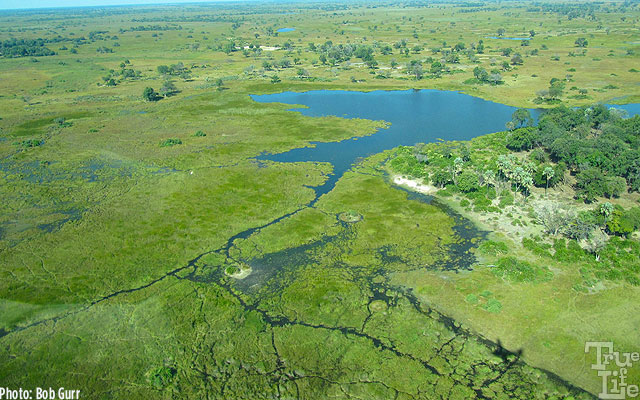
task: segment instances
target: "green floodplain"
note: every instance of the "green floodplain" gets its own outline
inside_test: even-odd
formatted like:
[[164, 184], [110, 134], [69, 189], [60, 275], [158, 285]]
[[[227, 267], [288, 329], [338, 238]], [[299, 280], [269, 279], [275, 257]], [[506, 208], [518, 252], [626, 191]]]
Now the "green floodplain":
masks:
[[[268, 2], [0, 11], [0, 386], [11, 388], [62, 387], [81, 390], [81, 398], [374, 399], [584, 399], [597, 397], [602, 389], [594, 352], [584, 353], [587, 341], [613, 342], [618, 352], [640, 352], [640, 120], [600, 105], [636, 103], [640, 101], [640, 8], [638, 2], [356, 2]], [[255, 161], [257, 155], [374, 134], [387, 126], [387, 121], [304, 116], [282, 103], [256, 103], [248, 95], [322, 89], [365, 90], [451, 89], [519, 108], [502, 131], [463, 142], [442, 141], [392, 149], [360, 160], [317, 200], [315, 190], [333, 171], [331, 163]], [[627, 383], [640, 385], [640, 361], [627, 368]], [[549, 109], [535, 124], [525, 109]]]

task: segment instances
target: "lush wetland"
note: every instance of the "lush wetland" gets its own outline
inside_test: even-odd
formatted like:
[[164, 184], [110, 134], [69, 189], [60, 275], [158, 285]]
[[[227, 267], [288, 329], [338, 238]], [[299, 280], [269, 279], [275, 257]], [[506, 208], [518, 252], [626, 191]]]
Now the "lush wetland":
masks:
[[[339, 3], [238, 3], [0, 11], [0, 386], [80, 388], [83, 398], [394, 398], [398, 399], [537, 398], [594, 398], [602, 382], [590, 366], [596, 356], [584, 352], [585, 341], [613, 341], [618, 351], [639, 351], [640, 285], [638, 120], [639, 11], [637, 3]], [[628, 382], [640, 384], [639, 363], [628, 370]], [[611, 103], [627, 114], [592, 104]]]

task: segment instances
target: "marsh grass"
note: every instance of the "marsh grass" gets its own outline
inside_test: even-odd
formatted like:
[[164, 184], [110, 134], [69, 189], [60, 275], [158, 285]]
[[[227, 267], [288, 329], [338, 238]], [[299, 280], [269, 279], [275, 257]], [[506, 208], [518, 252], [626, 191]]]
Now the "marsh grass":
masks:
[[[378, 165], [386, 155], [375, 155], [349, 173], [312, 208], [301, 209], [315, 197], [312, 187], [323, 183], [332, 166], [318, 163], [256, 163], [250, 159], [264, 152], [278, 153], [317, 141], [337, 141], [374, 132], [385, 123], [336, 117], [310, 118], [286, 111], [290, 105], [253, 103], [248, 94], [321, 89], [374, 90], [429, 88], [456, 90], [511, 105], [534, 107], [535, 93], [556, 77], [587, 91], [587, 97], [561, 98], [569, 106], [602, 101], [639, 101], [636, 86], [639, 51], [634, 52], [632, 20], [617, 8], [597, 13], [599, 23], [552, 13], [544, 15], [514, 4], [463, 13], [457, 5], [429, 7], [353, 4], [343, 7], [291, 4], [292, 15], [270, 4], [165, 6], [9, 13], [0, 15], [0, 39], [65, 37], [49, 57], [0, 58], [0, 298], [0, 337], [0, 381], [9, 386], [32, 388], [47, 383], [79, 389], [90, 398], [308, 397], [425, 397], [469, 398], [477, 392], [448, 378], [468, 374], [476, 385], [500, 375], [489, 367], [468, 371], [468, 365], [500, 365], [501, 359], [479, 340], [461, 340], [445, 325], [421, 312], [396, 285], [414, 288], [420, 299], [488, 338], [502, 340], [509, 349], [525, 348], [525, 361], [543, 367], [595, 392], [595, 380], [585, 370], [584, 341], [604, 336], [635, 352], [637, 320], [629, 316], [628, 305], [640, 302], [627, 273], [614, 267], [638, 253], [634, 243], [612, 243], [602, 256], [610, 262], [603, 268], [571, 246], [553, 245], [559, 260], [547, 260], [552, 248], [510, 245], [508, 249], [531, 266], [548, 264], [554, 279], [531, 284], [501, 280], [487, 268], [459, 274], [427, 270], [425, 266], [447, 259], [447, 246], [457, 241], [452, 232], [453, 220], [436, 207], [411, 199], [385, 182]], [[341, 235], [345, 238], [312, 253], [308, 265], [285, 266], [263, 298], [253, 299], [228, 281], [189, 280], [190, 274], [206, 277], [229, 260], [211, 252], [186, 271], [166, 276], [198, 255], [225, 246], [230, 237], [290, 213], [294, 214], [233, 244], [229, 256], [252, 259]], [[307, 43], [393, 44], [402, 40], [424, 49], [407, 57], [394, 48], [388, 56], [376, 53], [377, 73], [359, 64], [324, 66]], [[412, 60], [425, 60], [443, 41], [475, 43], [484, 38], [486, 53], [450, 66], [455, 72], [414, 81], [404, 68]], [[491, 86], [470, 81], [475, 65], [490, 69], [506, 60], [499, 49], [520, 44], [485, 38], [501, 27], [515, 37], [534, 27], [539, 31], [528, 47], [538, 54], [523, 54], [524, 64], [503, 73], [504, 84]], [[526, 365], [482, 391], [486, 397], [531, 397], [532, 392], [568, 395], [567, 388]], [[142, 101], [144, 87], [160, 88], [165, 79], [156, 67], [184, 62], [189, 74], [174, 80], [179, 93], [156, 102]], [[264, 315], [363, 332], [380, 339], [378, 346], [363, 336], [300, 325], [269, 326]], [[242, 51], [221, 51], [230, 40], [280, 49], [245, 56]], [[479, 156], [505, 146], [499, 134], [480, 138], [474, 152]], [[122, 63], [142, 74], [136, 79], [118, 79], [115, 86], [104, 85], [104, 76], [116, 76]], [[503, 252], [501, 245], [482, 245], [483, 264], [497, 263]], [[299, 58], [295, 67], [262, 72], [262, 63]], [[589, 37], [586, 57], [568, 57], [578, 36]], [[363, 217], [361, 221], [345, 226], [335, 217], [348, 209]], [[539, 280], [536, 270], [508, 264], [504, 276], [522, 272]], [[432, 361], [445, 375], [436, 378], [413, 356]], [[295, 25], [297, 30], [276, 36], [267, 29]], [[623, 296], [603, 281], [612, 278], [626, 289]], [[157, 25], [176, 29], [130, 30], [132, 26]], [[492, 212], [479, 197], [472, 208]], [[382, 344], [411, 355], [407, 357], [379, 348]], [[510, 206], [515, 200], [504, 194], [499, 207]], [[570, 268], [575, 262], [586, 263], [582, 273]], [[167, 137], [182, 145], [160, 147]], [[297, 69], [305, 69], [311, 78], [299, 79]], [[443, 189], [442, 195], [457, 196], [455, 190]], [[257, 299], [260, 309], [244, 308]], [[571, 289], [578, 282], [586, 292]], [[68, 219], [73, 209], [80, 217]], [[292, 50], [281, 49], [291, 40]]]

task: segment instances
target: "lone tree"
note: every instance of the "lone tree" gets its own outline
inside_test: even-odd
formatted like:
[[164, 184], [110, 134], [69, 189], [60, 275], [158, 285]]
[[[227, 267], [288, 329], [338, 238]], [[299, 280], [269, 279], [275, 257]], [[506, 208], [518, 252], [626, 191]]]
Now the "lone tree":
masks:
[[521, 55], [517, 53], [511, 57], [511, 64], [514, 65], [522, 65], [523, 63], [523, 59]]
[[513, 112], [511, 121], [516, 129], [518, 128], [526, 126], [528, 127], [533, 125], [533, 119], [528, 109], [520, 108]]
[[178, 92], [178, 90], [174, 83], [170, 80], [166, 80], [163, 84], [159, 91], [162, 96], [167, 97], [172, 95]]
[[571, 221], [575, 220], [575, 212], [569, 209], [561, 207], [557, 202], [545, 201], [535, 209], [535, 214], [538, 222], [543, 226], [546, 233], [554, 236], [561, 232], [569, 225]]
[[408, 74], [409, 74], [414, 76], [416, 80], [418, 80], [422, 79], [423, 75], [423, 71], [421, 63], [412, 61], [407, 67], [406, 69]]
[[487, 81], [492, 85], [497, 85], [502, 83], [503, 79], [501, 74], [497, 72], [493, 72], [492, 70], [492, 73], [488, 76]]
[[585, 39], [587, 38], [580, 37], [575, 41], [575, 45], [578, 47], [587, 47], [588, 43], [589, 42]]
[[154, 89], [150, 87], [146, 87], [143, 92], [143, 98], [147, 101], [157, 101], [159, 98], [158, 94], [156, 93]]
[[478, 66], [474, 68], [473, 73], [475, 78], [481, 82], [485, 82], [487, 81], [489, 77], [489, 73], [483, 68]]

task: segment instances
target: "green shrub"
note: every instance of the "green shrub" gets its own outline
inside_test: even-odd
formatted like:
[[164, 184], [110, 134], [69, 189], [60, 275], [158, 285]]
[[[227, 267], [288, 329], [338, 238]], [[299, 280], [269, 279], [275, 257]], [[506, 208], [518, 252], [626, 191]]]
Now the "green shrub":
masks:
[[161, 389], [169, 385], [173, 380], [177, 372], [175, 368], [169, 367], [157, 367], [148, 372], [148, 378], [149, 382], [154, 388]]
[[569, 262], [573, 263], [583, 261], [587, 255], [585, 252], [578, 244], [575, 240], [569, 240], [568, 243], [563, 239], [555, 239], [553, 247], [555, 251], [554, 256], [556, 260], [563, 262]]
[[626, 275], [625, 276], [625, 280], [629, 283], [634, 286], [640, 286], [640, 280], [637, 276], [629, 274], [628, 274]]
[[142, 96], [144, 100], [149, 101], [156, 101], [160, 99], [161, 97], [156, 93], [154, 89], [150, 87], [146, 87], [143, 91], [143, 92]]
[[528, 238], [523, 238], [522, 243], [524, 248], [529, 250], [533, 253], [539, 256], [551, 258], [552, 256], [549, 251], [552, 246], [547, 243], [541, 243], [539, 238], [532, 239]]
[[484, 309], [489, 312], [494, 313], [498, 313], [500, 312], [502, 308], [502, 304], [496, 299], [491, 298], [493, 299], [488, 299], [487, 303], [483, 306]]
[[163, 141], [160, 144], [161, 147], [168, 147], [176, 145], [181, 145], [182, 143], [181, 139], [171, 138]]
[[622, 207], [616, 206], [607, 223], [607, 230], [614, 235], [627, 236], [640, 227], [640, 207], [635, 207], [625, 211]]
[[479, 186], [478, 175], [473, 171], [469, 170], [465, 170], [457, 177], [457, 185], [460, 191], [465, 193], [472, 192], [477, 190]]
[[479, 250], [484, 254], [494, 256], [505, 254], [507, 254], [509, 250], [507, 245], [502, 242], [487, 240], [482, 243], [479, 247]]
[[424, 165], [417, 160], [416, 157], [411, 154], [402, 154], [391, 160], [390, 164], [393, 171], [400, 174], [404, 175], [408, 175], [414, 177], [425, 177], [427, 174]]
[[520, 283], [525, 282], [535, 283], [547, 281], [554, 275], [552, 273], [548, 268], [536, 266], [525, 261], [518, 260], [514, 257], [504, 257], [497, 262], [496, 267], [492, 270], [495, 275], [507, 281]]
[[24, 148], [28, 148], [41, 146], [44, 142], [40, 140], [34, 139], [28, 139], [30, 140], [25, 140], [20, 143], [20, 145]]
[[500, 198], [499, 205], [501, 208], [506, 206], [513, 205], [514, 203], [514, 198], [513, 194], [509, 191], [503, 192]]
[[480, 208], [485, 209], [492, 204], [491, 200], [490, 200], [483, 196], [479, 196], [473, 200], [473, 203], [476, 208]]

